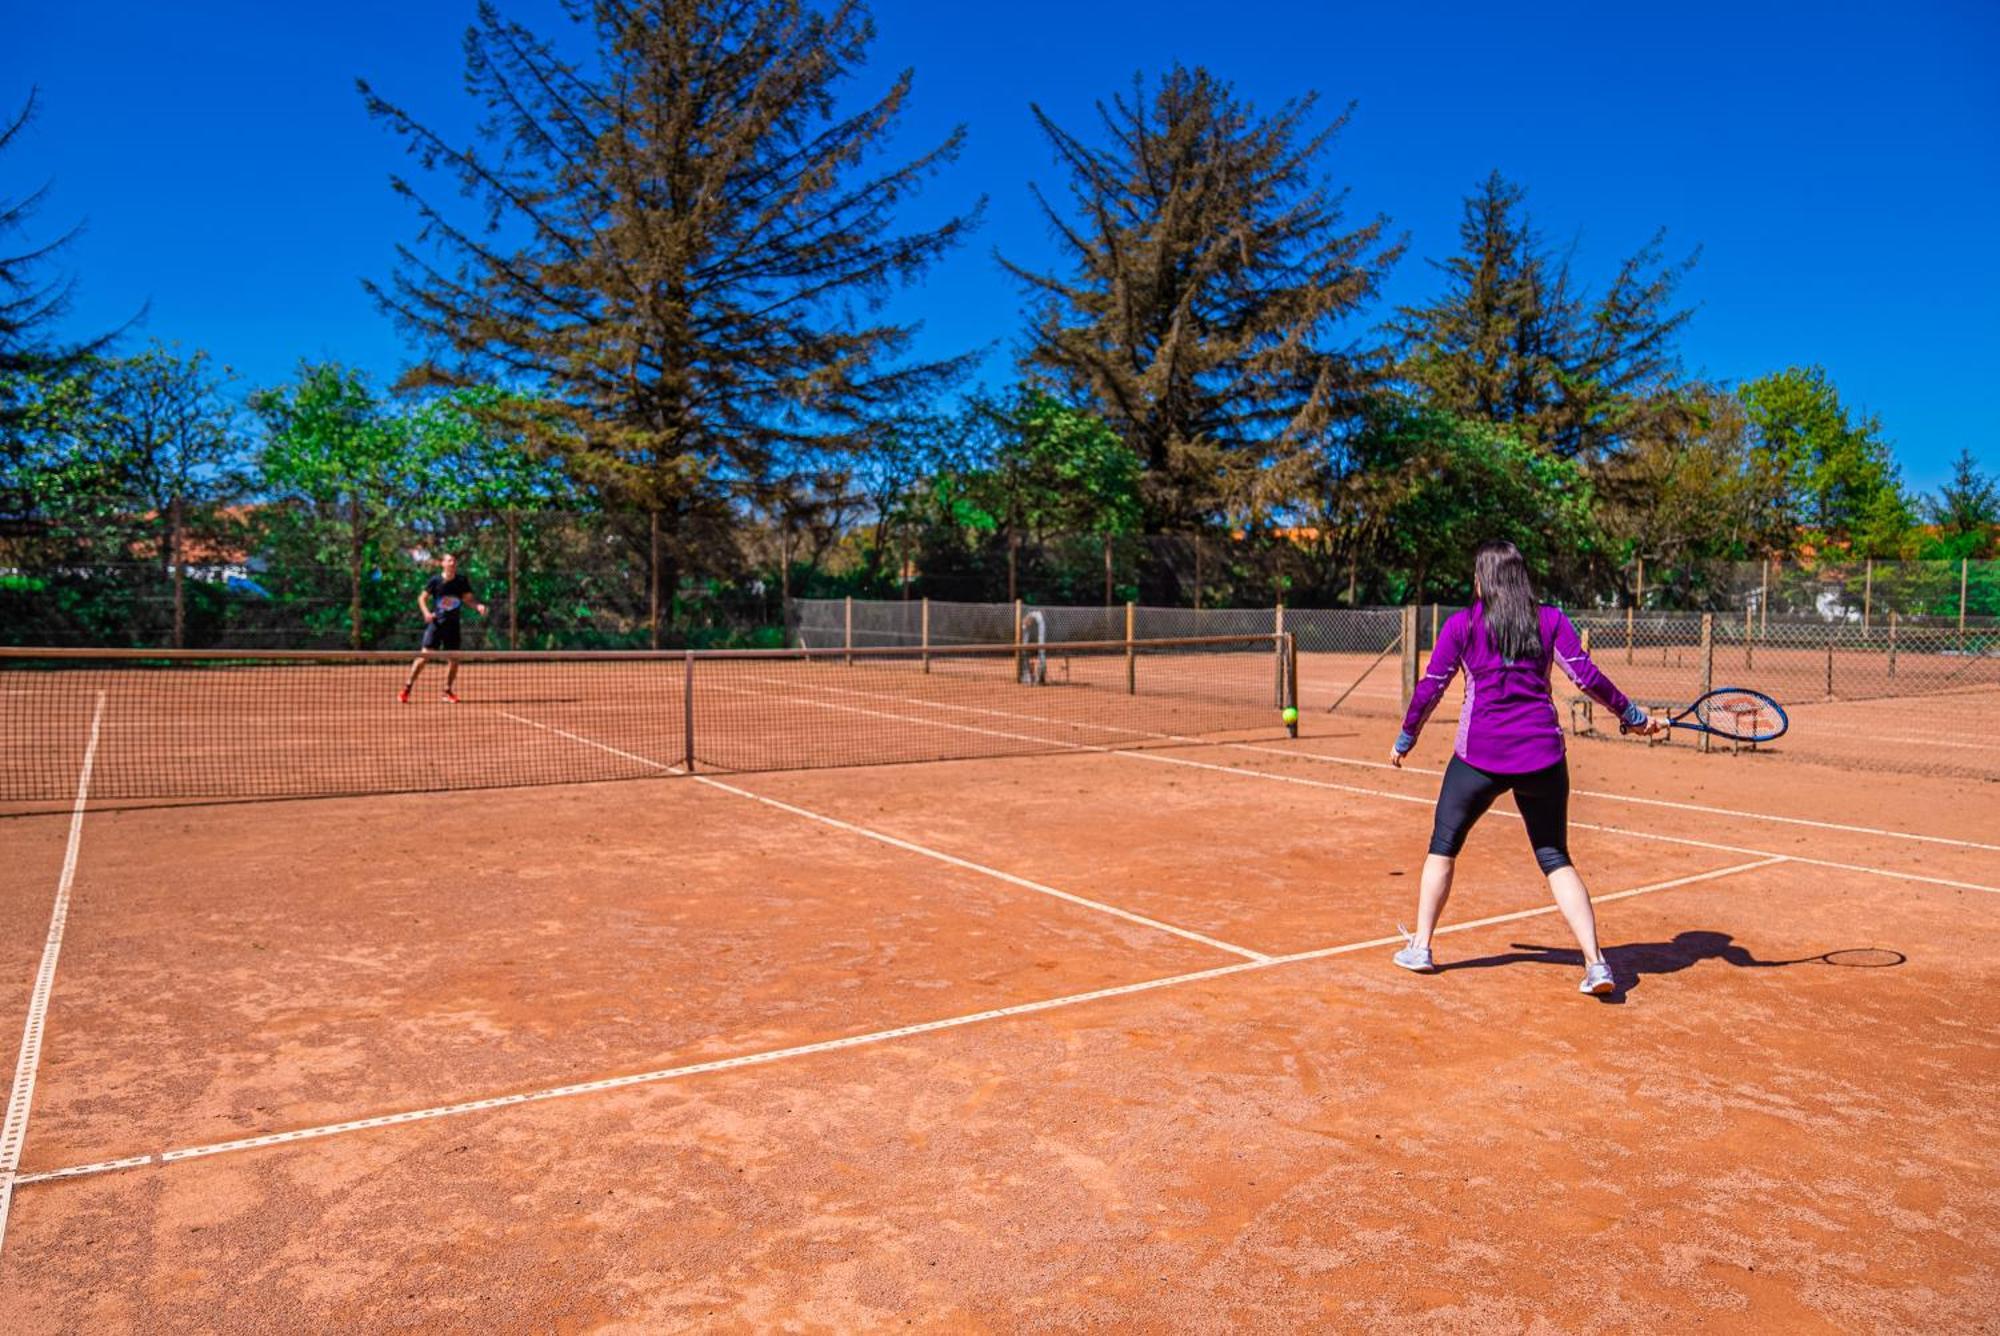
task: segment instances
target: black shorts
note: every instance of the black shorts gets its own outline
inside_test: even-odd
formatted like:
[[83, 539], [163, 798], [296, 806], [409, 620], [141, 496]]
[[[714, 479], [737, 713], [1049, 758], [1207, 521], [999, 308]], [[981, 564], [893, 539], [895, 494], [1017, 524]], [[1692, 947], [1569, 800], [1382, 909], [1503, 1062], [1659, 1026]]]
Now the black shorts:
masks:
[[426, 624], [422, 640], [422, 648], [427, 651], [441, 651], [454, 652], [459, 650], [461, 645], [461, 627], [458, 617], [440, 617]]
[[1436, 808], [1430, 853], [1456, 857], [1473, 826], [1501, 793], [1512, 791], [1538, 863], [1545, 874], [1572, 865], [1567, 848], [1567, 806], [1570, 783], [1565, 760], [1541, 770], [1518, 774], [1489, 773], [1476, 768], [1454, 755], [1445, 771]]

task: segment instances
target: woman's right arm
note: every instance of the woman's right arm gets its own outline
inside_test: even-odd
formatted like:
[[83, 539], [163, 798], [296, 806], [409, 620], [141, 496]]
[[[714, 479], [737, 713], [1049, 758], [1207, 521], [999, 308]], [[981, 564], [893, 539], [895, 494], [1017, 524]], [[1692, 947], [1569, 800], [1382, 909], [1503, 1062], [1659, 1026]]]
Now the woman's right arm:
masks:
[[1416, 686], [1400, 732], [1392, 750], [1391, 763], [1400, 766], [1402, 759], [1413, 747], [1425, 724], [1459, 669], [1464, 647], [1465, 614], [1457, 614], [1448, 620], [1440, 630], [1428, 667]]

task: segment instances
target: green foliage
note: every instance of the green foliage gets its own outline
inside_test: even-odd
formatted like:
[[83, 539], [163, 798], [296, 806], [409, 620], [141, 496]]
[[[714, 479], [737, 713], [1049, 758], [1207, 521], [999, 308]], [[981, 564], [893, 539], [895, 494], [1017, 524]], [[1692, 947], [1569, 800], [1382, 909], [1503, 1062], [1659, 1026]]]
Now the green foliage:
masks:
[[1408, 574], [1401, 590], [1390, 591], [1397, 599], [1469, 599], [1472, 556], [1479, 543], [1501, 537], [1517, 543], [1540, 579], [1557, 583], [1598, 556], [1603, 547], [1591, 484], [1582, 466], [1533, 447], [1502, 427], [1399, 401], [1381, 406], [1352, 448], [1359, 467], [1354, 483], [1366, 493], [1375, 516], [1370, 554], [1373, 563]]
[[1875, 416], [1855, 417], [1845, 406], [1826, 372], [1820, 367], [1792, 368], [1745, 383], [1737, 392], [1755, 431], [1759, 458], [1781, 482], [1778, 531], [1794, 530], [1814, 544], [1844, 544], [1858, 555], [1889, 557], [1903, 555], [1911, 543], [1915, 518], [1890, 447]]
[[1926, 505], [1927, 514], [1938, 530], [1937, 540], [1928, 546], [1923, 556], [1943, 559], [1988, 558], [2000, 550], [2000, 481], [1983, 471], [1969, 449], [1963, 450], [1954, 462], [1952, 477]]

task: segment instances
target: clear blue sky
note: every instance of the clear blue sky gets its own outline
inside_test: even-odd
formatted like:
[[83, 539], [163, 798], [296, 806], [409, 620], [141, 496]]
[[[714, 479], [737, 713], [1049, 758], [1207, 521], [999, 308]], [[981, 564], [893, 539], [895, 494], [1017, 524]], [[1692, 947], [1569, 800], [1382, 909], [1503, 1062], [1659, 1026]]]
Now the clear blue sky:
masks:
[[[1626, 6], [1600, 3], [1361, 5], [1295, 0], [1233, 5], [1162, 0], [1019, 0], [1005, 7], [881, 0], [870, 88], [906, 64], [918, 73], [908, 143], [968, 124], [968, 151], [927, 196], [925, 209], [991, 197], [983, 233], [895, 308], [924, 321], [926, 350], [999, 344], [987, 375], [1003, 379], [1021, 302], [991, 252], [1041, 262], [1052, 250], [1025, 186], [1057, 179], [1027, 110], [1032, 99], [1073, 128], [1087, 125], [1091, 102], [1174, 60], [1208, 65], [1263, 106], [1316, 89], [1330, 112], [1358, 104], [1328, 163], [1357, 217], [1385, 213], [1413, 248], [1389, 287], [1391, 301], [1421, 300], [1436, 286], [1425, 260], [1451, 248], [1461, 195], [1494, 166], [1527, 185], [1540, 225], [1596, 276], [1664, 225], [1672, 250], [1703, 249], [1686, 295], [1698, 309], [1683, 345], [1690, 370], [1734, 381], [1794, 363], [1823, 363], [1852, 404], [1880, 414], [1913, 486], [1933, 488], [1962, 446], [2000, 466], [1993, 391], [2000, 303], [2000, 7], [1971, 0]], [[359, 288], [362, 275], [382, 276], [414, 225], [385, 182], [408, 163], [352, 90], [357, 75], [441, 126], [469, 126], [458, 44], [472, 0], [349, 0], [337, 5], [107, 3], [13, 6], [0, 56], [0, 103], [41, 88], [41, 120], [19, 149], [0, 159], [0, 194], [52, 183], [41, 232], [88, 223], [66, 262], [83, 283], [73, 322], [78, 333], [115, 324], [150, 302], [139, 337], [210, 349], [256, 385], [283, 380], [301, 356], [341, 358], [392, 378], [407, 352]], [[549, 0], [500, 0], [502, 11], [544, 22]]]

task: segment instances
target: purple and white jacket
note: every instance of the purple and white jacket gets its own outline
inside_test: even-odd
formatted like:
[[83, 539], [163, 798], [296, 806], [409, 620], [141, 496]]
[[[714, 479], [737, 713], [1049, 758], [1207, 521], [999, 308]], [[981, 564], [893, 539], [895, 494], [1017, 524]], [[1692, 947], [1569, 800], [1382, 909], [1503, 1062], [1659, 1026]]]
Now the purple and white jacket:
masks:
[[1631, 725], [1645, 722], [1645, 710], [1633, 704], [1589, 659], [1571, 622], [1559, 608], [1547, 604], [1538, 609], [1542, 651], [1532, 660], [1506, 661], [1489, 640], [1482, 603], [1448, 617], [1440, 629], [1430, 662], [1416, 688], [1394, 749], [1400, 754], [1408, 752], [1461, 666], [1468, 677], [1454, 750], [1466, 763], [1484, 771], [1505, 774], [1528, 773], [1554, 765], [1565, 757], [1564, 736], [1548, 682], [1552, 665], [1558, 665], [1579, 689]]

